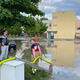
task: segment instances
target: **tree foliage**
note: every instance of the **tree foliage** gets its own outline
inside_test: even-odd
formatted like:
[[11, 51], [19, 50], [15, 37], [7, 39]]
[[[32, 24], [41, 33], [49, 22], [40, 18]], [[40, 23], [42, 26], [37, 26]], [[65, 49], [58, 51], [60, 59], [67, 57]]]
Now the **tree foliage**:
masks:
[[38, 15], [42, 16], [45, 14], [40, 10], [38, 8], [38, 3], [42, 2], [40, 1], [42, 0], [0, 0], [0, 30], [1, 30], [5, 28], [11, 28], [12, 25], [15, 29], [16, 31], [16, 29], [21, 27], [22, 26], [26, 27], [27, 26], [32, 27], [32, 25], [35, 26], [35, 24], [32, 24], [35, 22], [33, 18], [29, 17], [26, 17], [20, 14], [20, 12], [24, 12], [24, 13], [33, 15], [34, 16]]
[[43, 24], [42, 20], [37, 19], [37, 20], [40, 25], [40, 27], [39, 34], [43, 35], [45, 31], [47, 31], [48, 26], [45, 25], [47, 24]]
[[43, 35], [45, 31], [46, 31], [48, 27], [47, 28], [46, 24], [44, 25], [42, 21], [43, 20], [41, 20], [37, 18], [35, 21], [35, 25], [34, 25], [31, 27], [28, 26], [24, 27], [25, 32], [28, 33], [28, 34], [33, 36], [41, 34]]
[[40, 29], [40, 25], [35, 19], [35, 25], [31, 26], [33, 27], [26, 26], [24, 30], [26, 30], [24, 31], [30, 35], [34, 36], [36, 36], [34, 35], [39, 34]]
[[18, 35], [16, 34], [20, 35], [22, 32], [23, 31], [21, 27], [16, 29], [12, 26], [10, 27], [12, 28], [7, 28], [8, 32], [8, 34], [14, 35]]
[[43, 17], [39, 19], [42, 21], [45, 20], [48, 20], [48, 18], [45, 18]]

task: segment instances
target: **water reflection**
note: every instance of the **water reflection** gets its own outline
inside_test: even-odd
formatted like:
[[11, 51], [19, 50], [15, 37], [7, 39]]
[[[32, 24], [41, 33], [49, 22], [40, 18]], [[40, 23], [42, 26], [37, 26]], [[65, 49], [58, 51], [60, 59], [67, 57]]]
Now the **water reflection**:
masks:
[[[51, 56], [51, 63], [55, 66], [63, 67], [64, 66], [70, 67], [74, 67], [74, 57], [75, 55], [80, 55], [79, 53], [80, 49], [76, 47], [80, 47], [80, 44], [77, 44], [73, 42], [67, 41], [53, 41], [51, 42], [47, 43], [49, 44], [41, 45], [41, 51], [44, 57], [48, 55], [46, 54], [50, 54]], [[17, 57], [26, 59], [30, 61], [31, 59], [31, 51], [30, 47], [31, 49], [31, 44], [25, 43], [20, 42], [22, 41], [15, 41], [17, 45], [17, 50], [12, 52], [10, 50], [9, 55], [10, 56], [16, 56]], [[75, 53], [76, 51], [76, 54]]]
[[[43, 58], [49, 61], [53, 64], [53, 69], [52, 76], [55, 76], [55, 80], [79, 80], [80, 78], [80, 62], [79, 64], [80, 60], [80, 44], [79, 42], [67, 41], [52, 41], [54, 42], [49, 41], [48, 43], [43, 45], [44, 44], [41, 44], [41, 48], [42, 56]], [[9, 52], [9, 56], [16, 56], [20, 58], [21, 58], [21, 57], [30, 61], [31, 59], [31, 48], [30, 50], [31, 44], [21, 43], [21, 41], [15, 41], [17, 45], [17, 50], [13, 52]], [[49, 69], [49, 64], [45, 62], [40, 60], [39, 62], [40, 66], [45, 68], [48, 69]]]
[[15, 51], [9, 51], [8, 56], [9, 57], [15, 57], [16, 53], [16, 49]]
[[10, 51], [9, 50], [8, 57], [16, 57], [17, 54], [22, 52], [19, 50], [21, 50], [22, 42], [19, 40], [15, 40], [14, 42], [16, 43], [16, 47], [17, 45], [15, 52], [14, 50]]
[[[25, 45], [29, 47], [22, 52], [23, 53], [24, 53], [23, 57], [21, 58], [26, 59], [28, 59], [26, 60], [31, 61], [31, 47], [30, 49], [31, 45], [29, 44], [27, 44]], [[41, 53], [45, 56], [46, 53], [47, 55], [47, 50], [45, 48], [45, 44], [43, 47], [41, 44]]]
[[55, 80], [79, 80], [80, 78], [80, 63], [79, 65], [80, 59], [80, 53], [79, 55], [80, 51], [80, 43], [79, 42], [67, 41], [54, 41], [54, 43], [52, 43], [58, 47], [48, 46], [47, 49], [48, 51], [51, 55], [51, 61], [54, 66], [53, 65], [53, 69], [52, 76], [56, 77], [55, 78]]
[[50, 55], [51, 53], [51, 61], [54, 66], [58, 66], [61, 67], [65, 66], [70, 67], [74, 67], [74, 42], [64, 41], [65, 42], [61, 41], [54, 41], [54, 45], [58, 46], [56, 47], [52, 46], [48, 47], [47, 51], [48, 49], [48, 51], [51, 50]]
[[79, 56], [80, 58], [80, 42], [75, 42], [75, 56]]
[[22, 42], [20, 40], [16, 40], [14, 41], [17, 45], [17, 51], [21, 48]]

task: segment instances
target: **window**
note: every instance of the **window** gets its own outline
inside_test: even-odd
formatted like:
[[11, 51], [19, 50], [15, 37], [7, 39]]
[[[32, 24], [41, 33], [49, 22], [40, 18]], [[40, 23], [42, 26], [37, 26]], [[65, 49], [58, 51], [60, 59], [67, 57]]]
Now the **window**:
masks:
[[80, 30], [80, 27], [77, 27], [77, 30]]
[[53, 61], [56, 61], [56, 59], [53, 59]]
[[52, 23], [49, 23], [49, 26], [52, 26]]
[[56, 52], [53, 52], [53, 54], [56, 54]]
[[14, 41], [10, 41], [10, 44], [15, 44], [15, 42]]
[[51, 29], [52, 23], [49, 23], [49, 25], [48, 29]]
[[57, 19], [57, 17], [52, 17], [55, 19]]
[[80, 50], [80, 47], [76, 47], [76, 50]]
[[51, 52], [50, 48], [48, 51], [49, 52]]
[[57, 25], [53, 25], [53, 27], [57, 27]]

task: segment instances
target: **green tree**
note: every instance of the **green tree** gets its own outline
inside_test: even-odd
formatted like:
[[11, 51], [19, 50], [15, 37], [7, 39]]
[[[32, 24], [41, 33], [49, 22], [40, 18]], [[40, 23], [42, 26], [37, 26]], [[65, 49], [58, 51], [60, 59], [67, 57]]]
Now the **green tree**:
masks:
[[11, 26], [11, 28], [7, 28], [8, 32], [8, 34], [14, 35], [18, 35], [16, 34], [20, 35], [22, 32], [22, 28], [21, 27], [16, 29], [14, 28], [16, 27]]
[[47, 24], [43, 24], [42, 20], [41, 20], [37, 18], [34, 23], [36, 24], [32, 26], [34, 27], [30, 27], [28, 26], [24, 27], [25, 32], [29, 34], [30, 35], [35, 36], [36, 35], [40, 35], [41, 34], [42, 36], [47, 29], [49, 27], [45, 25]]
[[34, 19], [31, 20], [30, 17], [26, 17], [20, 14], [20, 12], [24, 12], [24, 13], [33, 15], [34, 16], [38, 15], [42, 16], [45, 14], [40, 10], [38, 8], [38, 3], [42, 2], [40, 1], [42, 0], [0, 0], [0, 30], [6, 28], [11, 28], [12, 25], [15, 29], [22, 27], [21, 26], [27, 27], [25, 26], [33, 27], [31, 26], [35, 26]]
[[43, 35], [46, 30], [47, 32], [48, 25], [47, 27], [45, 23], [44, 25], [41, 19], [39, 20], [38, 18], [37, 20], [40, 25], [40, 27], [39, 34]]
[[35, 26], [31, 27], [27, 26], [29, 27], [24, 29], [26, 33], [28, 33], [30, 35], [34, 36], [38, 34], [39, 34], [40, 29], [40, 25], [35, 19]]
[[43, 17], [39, 19], [42, 21], [45, 20], [48, 20], [48, 18], [45, 18]]

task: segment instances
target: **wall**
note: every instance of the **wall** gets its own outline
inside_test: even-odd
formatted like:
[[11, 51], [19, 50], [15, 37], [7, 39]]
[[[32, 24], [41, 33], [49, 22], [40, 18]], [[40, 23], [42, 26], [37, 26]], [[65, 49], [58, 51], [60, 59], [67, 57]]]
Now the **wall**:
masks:
[[[50, 28], [49, 24], [50, 22], [52, 25], [52, 20], [44, 20], [41, 22], [46, 23], [48, 24], [45, 26], [48, 26], [47, 30], [48, 29]], [[44, 32], [47, 33], [47, 32], [48, 31]], [[50, 27], [52, 28], [52, 26]], [[50, 30], [51, 30], [51, 29], [50, 29]]]
[[[52, 29], [47, 29], [47, 31], [58, 31], [57, 34], [54, 34], [54, 38], [63, 39], [74, 39], [75, 37], [75, 12], [53, 12], [52, 15], [52, 25]], [[57, 27], [53, 27], [53, 25], [57, 25]], [[53, 17], [57, 17], [57, 19], [54, 19]]]
[[76, 20], [75, 30], [75, 34], [78, 38], [80, 34], [80, 30], [77, 30], [77, 27], [80, 27], [80, 20]]

